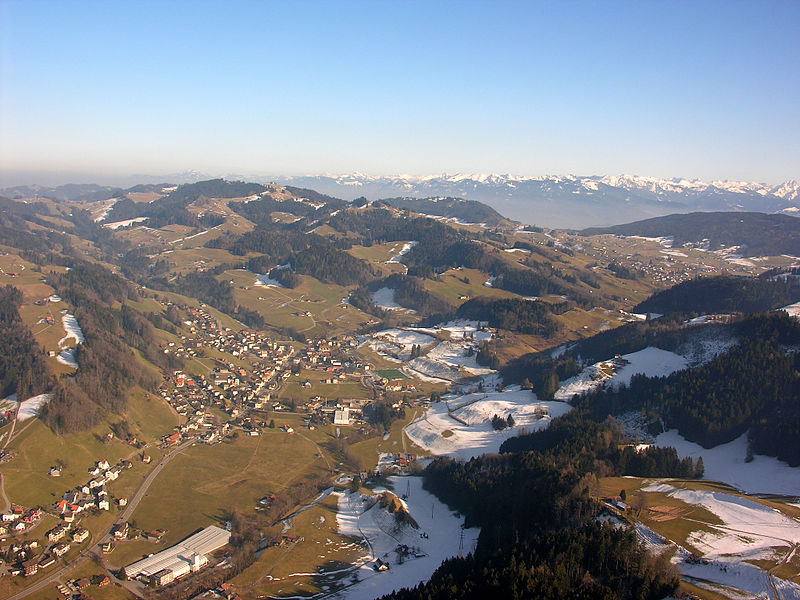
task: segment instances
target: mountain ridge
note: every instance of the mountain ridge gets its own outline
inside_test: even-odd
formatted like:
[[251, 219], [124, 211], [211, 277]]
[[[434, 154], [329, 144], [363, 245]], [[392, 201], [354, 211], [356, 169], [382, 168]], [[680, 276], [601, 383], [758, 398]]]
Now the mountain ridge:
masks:
[[[520, 176], [509, 174], [466, 174], [375, 176], [359, 173], [341, 175], [265, 176], [226, 174], [224, 179], [263, 183], [272, 183], [316, 190], [323, 194], [349, 200], [364, 196], [369, 200], [404, 197], [450, 197], [483, 202], [509, 219], [556, 228], [576, 229], [597, 226], [608, 226], [676, 213], [734, 211], [800, 214], [800, 182], [789, 180], [776, 184], [752, 182], [677, 178], [667, 179], [635, 175], [549, 176]], [[53, 194], [66, 187], [17, 186], [0, 190], [0, 194], [13, 198], [42, 195], [45, 189]], [[142, 181], [152, 180], [195, 183], [206, 176], [195, 171], [156, 178], [146, 177]], [[96, 186], [91, 191], [118, 190], [105, 186]]]

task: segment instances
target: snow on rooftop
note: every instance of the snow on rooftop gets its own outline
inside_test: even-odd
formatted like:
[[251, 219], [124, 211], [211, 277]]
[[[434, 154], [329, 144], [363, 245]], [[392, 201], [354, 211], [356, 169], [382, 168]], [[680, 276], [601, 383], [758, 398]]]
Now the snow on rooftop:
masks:
[[225, 545], [230, 541], [230, 532], [216, 526], [209, 526], [179, 543], [158, 553], [126, 566], [124, 570], [127, 577], [132, 578], [139, 575], [150, 576], [155, 574], [164, 569], [176, 570], [191, 561], [191, 555], [197, 554], [202, 556], [211, 553]]

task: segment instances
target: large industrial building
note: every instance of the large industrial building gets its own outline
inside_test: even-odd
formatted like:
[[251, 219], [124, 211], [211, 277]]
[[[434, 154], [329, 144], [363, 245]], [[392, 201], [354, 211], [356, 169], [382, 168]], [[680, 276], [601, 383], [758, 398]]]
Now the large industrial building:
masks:
[[229, 543], [231, 534], [227, 531], [215, 526], [210, 526], [169, 548], [126, 566], [124, 570], [125, 576], [129, 579], [147, 579], [156, 585], [164, 585], [189, 573], [198, 571], [208, 563], [207, 555], [215, 551]]

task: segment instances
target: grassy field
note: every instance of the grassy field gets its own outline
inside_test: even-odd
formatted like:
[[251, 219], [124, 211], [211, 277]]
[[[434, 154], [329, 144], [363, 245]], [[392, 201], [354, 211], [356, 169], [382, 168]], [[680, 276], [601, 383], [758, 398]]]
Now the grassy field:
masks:
[[[331, 378], [330, 374], [316, 370], [303, 370], [297, 375], [292, 375], [282, 387], [278, 399], [287, 401], [293, 398], [298, 404], [315, 396], [319, 396], [327, 398], [372, 398], [372, 390], [363, 386], [360, 380], [349, 378], [340, 379], [338, 383], [327, 384], [322, 382], [327, 378]], [[302, 385], [307, 380], [311, 387], [306, 388]]]
[[438, 281], [430, 280], [424, 280], [424, 286], [431, 292], [446, 299], [456, 306], [462, 304], [466, 298], [470, 298], [486, 296], [494, 298], [514, 298], [519, 296], [510, 292], [484, 285], [489, 279], [489, 274], [473, 269], [462, 268], [457, 270], [453, 269], [447, 271], [440, 276]]
[[353, 331], [374, 318], [341, 301], [349, 296], [349, 288], [330, 284], [326, 284], [307, 276], [300, 276], [302, 282], [295, 289], [255, 286], [256, 276], [252, 273], [242, 270], [224, 272], [219, 279], [230, 281], [235, 289], [236, 301], [242, 305], [261, 314], [269, 325], [277, 329], [291, 328], [312, 337]]
[[[100, 440], [110, 431], [110, 424], [125, 418], [141, 438], [150, 441], [168, 431], [177, 423], [177, 416], [161, 399], [138, 390], [133, 393], [127, 416], [113, 416], [88, 432], [58, 436], [37, 419], [20, 422], [9, 448], [19, 453], [14, 459], [3, 466], [6, 492], [12, 501], [28, 507], [41, 505], [48, 506], [70, 489], [87, 481], [90, 477], [87, 471], [98, 460], [105, 459], [112, 463], [135, 453], [135, 449], [116, 438], [107, 444]], [[59, 462], [64, 465], [61, 478], [48, 477], [48, 469]], [[124, 471], [120, 479], [126, 476]]]
[[330, 496], [314, 507], [294, 517], [288, 535], [303, 537], [304, 541], [290, 547], [268, 548], [251, 567], [231, 581], [236, 590], [250, 597], [309, 595], [329, 590], [349, 581], [350, 573], [335, 573], [327, 576], [322, 573], [344, 570], [363, 553], [352, 540], [339, 535], [336, 518], [337, 496]]
[[[328, 472], [325, 460], [316, 454], [320, 451], [314, 442], [320, 443], [329, 440], [328, 432], [303, 430], [303, 422], [300, 416], [273, 413], [277, 428], [265, 429], [261, 436], [254, 437], [239, 435], [237, 439], [210, 446], [198, 444], [189, 448], [171, 462], [157, 479], [131, 518], [142, 529], [165, 529], [168, 533], [151, 553], [173, 544], [200, 528], [225, 519], [232, 507], [250, 511], [264, 495], [277, 492], [308, 477]], [[287, 434], [278, 429], [282, 424], [290, 424], [301, 434]]]
[[391, 380], [398, 379], [408, 379], [410, 378], [401, 371], [397, 369], [380, 369], [375, 371], [377, 375], [383, 378]]
[[375, 269], [379, 271], [385, 276], [395, 273], [405, 274], [407, 270], [406, 266], [397, 262], [387, 262], [399, 255], [407, 241], [399, 241], [369, 246], [354, 246], [348, 250], [348, 253], [357, 258], [368, 261]]

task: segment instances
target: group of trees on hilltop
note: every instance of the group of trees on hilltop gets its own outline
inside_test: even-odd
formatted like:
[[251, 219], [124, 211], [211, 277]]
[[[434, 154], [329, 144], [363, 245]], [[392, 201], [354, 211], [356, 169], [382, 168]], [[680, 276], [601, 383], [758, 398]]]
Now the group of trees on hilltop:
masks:
[[650, 447], [637, 452], [632, 446], [626, 443], [615, 423], [597, 419], [594, 413], [583, 405], [564, 416], [554, 419], [549, 427], [543, 430], [508, 439], [501, 445], [500, 452], [537, 452], [562, 469], [576, 470], [582, 473], [592, 473], [599, 477], [609, 476], [700, 478], [703, 473], [703, 465], [689, 458], [680, 459], [674, 448]]
[[373, 271], [367, 264], [344, 251], [325, 238], [314, 234], [306, 234], [299, 231], [282, 230], [272, 227], [262, 226], [251, 232], [231, 238], [219, 238], [208, 243], [208, 247], [223, 248], [240, 257], [253, 251], [262, 255], [248, 259], [247, 266], [251, 271], [263, 273], [277, 265], [289, 263], [290, 267], [284, 270], [288, 273], [274, 273], [279, 280], [290, 288], [297, 284], [297, 280], [292, 278], [294, 274], [310, 275], [324, 282], [346, 286], [363, 284], [374, 279]]
[[739, 252], [747, 256], [775, 256], [785, 254], [796, 256], [800, 251], [800, 224], [795, 217], [782, 214], [769, 214], [754, 212], [696, 212], [687, 214], [676, 214], [648, 219], [631, 223], [604, 228], [590, 228], [582, 231], [581, 235], [593, 235], [607, 233], [618, 235], [657, 237], [664, 236], [672, 236], [674, 248], [687, 243], [706, 242], [711, 250], [723, 247], [737, 247]]
[[176, 224], [200, 228], [209, 228], [224, 222], [224, 218], [219, 215], [208, 213], [201, 215], [196, 215], [187, 210], [187, 206], [201, 198], [228, 198], [245, 197], [262, 192], [266, 189], [263, 185], [238, 181], [232, 182], [220, 179], [181, 185], [168, 194], [149, 203], [136, 203], [126, 196], [119, 199], [110, 210], [106, 220], [110, 222], [127, 220], [139, 217], [147, 217], [149, 226], [155, 228]]
[[634, 311], [642, 313], [654, 312], [664, 314], [674, 313], [695, 314], [706, 314], [739, 312], [752, 313], [772, 310], [792, 303], [800, 299], [800, 291], [795, 280], [791, 279], [776, 280], [765, 278], [722, 276], [700, 278], [684, 282], [655, 294], [635, 307]]
[[448, 301], [432, 293], [425, 287], [423, 278], [399, 274], [393, 274], [388, 277], [370, 283], [365, 293], [373, 292], [385, 287], [394, 290], [394, 298], [397, 303], [406, 308], [411, 309], [424, 316], [438, 315], [437, 319], [443, 319], [454, 311], [454, 307]]
[[552, 336], [562, 328], [561, 324], [553, 317], [551, 309], [548, 304], [538, 301], [532, 301], [516, 298], [498, 299], [479, 297], [467, 301], [458, 308], [457, 315], [462, 318], [488, 322], [491, 327], [528, 334], [532, 334], [548, 337]]

